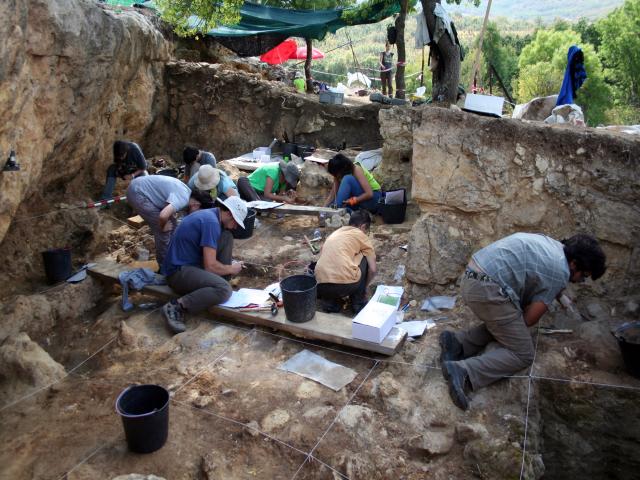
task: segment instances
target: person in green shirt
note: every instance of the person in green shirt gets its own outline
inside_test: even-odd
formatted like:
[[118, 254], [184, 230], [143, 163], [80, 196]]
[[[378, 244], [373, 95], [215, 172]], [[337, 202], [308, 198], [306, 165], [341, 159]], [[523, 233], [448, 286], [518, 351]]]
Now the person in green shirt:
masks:
[[337, 208], [345, 207], [350, 211], [362, 208], [367, 210], [372, 213], [376, 213], [378, 209], [378, 203], [382, 194], [380, 185], [369, 171], [358, 163], [354, 163], [351, 159], [342, 154], [337, 154], [329, 161], [327, 169], [332, 176], [334, 180], [332, 188], [325, 202], [325, 206], [330, 206], [334, 203]]
[[296, 72], [294, 77], [293, 84], [296, 89], [299, 93], [305, 93], [306, 89], [306, 82], [301, 73], [300, 72]]
[[292, 163], [281, 162], [264, 164], [247, 177], [240, 177], [237, 182], [238, 190], [241, 198], [246, 201], [266, 200], [271, 201], [289, 203], [294, 203], [296, 196], [296, 189], [299, 179], [299, 171], [297, 166]]

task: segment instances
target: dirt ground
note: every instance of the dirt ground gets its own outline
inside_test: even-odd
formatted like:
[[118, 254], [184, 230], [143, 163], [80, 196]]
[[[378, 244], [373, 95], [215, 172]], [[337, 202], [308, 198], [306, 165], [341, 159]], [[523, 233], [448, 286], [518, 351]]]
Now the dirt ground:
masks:
[[[56, 334], [32, 339], [45, 346], [48, 353], [69, 373], [61, 382], [28, 392], [19, 401], [0, 407], [1, 479], [109, 479], [129, 473], [155, 474], [167, 479], [320, 479], [517, 478], [522, 464], [525, 478], [539, 478], [535, 442], [531, 453], [522, 454], [527, 423], [529, 427], [529, 440], [539, 438], [539, 417], [528, 414], [529, 377], [519, 375], [475, 394], [471, 410], [464, 414], [451, 404], [439, 367], [438, 333], [445, 329], [467, 325], [471, 314], [462, 307], [429, 315], [412, 306], [405, 318], [436, 318], [436, 326], [417, 339], [407, 341], [398, 354], [390, 358], [320, 342], [308, 342], [275, 331], [232, 324], [205, 315], [189, 317], [187, 332], [173, 337], [166, 328], [156, 298], [134, 293], [133, 300], [139, 307], [126, 314], [119, 308], [119, 287], [105, 287], [106, 297], [83, 316], [56, 325]], [[289, 274], [301, 273], [314, 256], [302, 239], [319, 228], [324, 239], [332, 229], [318, 227], [316, 217], [260, 215], [252, 238], [235, 242], [234, 256], [248, 266], [234, 283], [238, 286], [263, 287]], [[130, 384], [161, 384], [171, 392], [169, 441], [160, 451], [145, 455], [129, 453], [114, 405], [117, 395]], [[279, 370], [278, 365], [305, 349], [357, 372], [356, 379], [338, 392], [296, 375]], [[413, 216], [403, 225], [383, 225], [378, 217], [371, 231], [381, 270], [375, 283], [393, 283], [398, 265], [405, 264], [405, 246]], [[537, 367], [540, 375], [564, 377], [586, 375], [586, 366], [597, 361], [585, 355], [588, 347], [576, 339], [564, 352], [557, 338], [540, 338], [540, 351], [551, 356]], [[124, 263], [133, 262], [141, 246], [154, 251], [147, 226], [137, 230], [123, 223], [116, 212], [104, 211], [109, 216], [108, 255]], [[430, 293], [456, 293], [445, 286], [432, 292], [413, 286], [403, 300], [421, 300]], [[624, 376], [622, 381], [640, 388], [640, 383]]]

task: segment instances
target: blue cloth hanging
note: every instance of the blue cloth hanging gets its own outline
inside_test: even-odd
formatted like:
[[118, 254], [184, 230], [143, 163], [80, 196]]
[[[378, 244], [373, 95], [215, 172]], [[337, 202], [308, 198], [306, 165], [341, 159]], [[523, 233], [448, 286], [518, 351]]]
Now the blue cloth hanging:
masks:
[[122, 302], [121, 306], [124, 311], [130, 311], [134, 306], [128, 299], [128, 291], [130, 287], [136, 290], [141, 290], [144, 286], [151, 285], [165, 285], [166, 283], [164, 276], [158, 275], [149, 269], [143, 268], [137, 268], [139, 269], [121, 272], [118, 277], [123, 290], [122, 293]]
[[588, 77], [584, 65], [584, 55], [581, 49], [574, 44], [568, 51], [568, 59], [563, 81], [557, 100], [556, 106], [574, 103], [574, 98], [577, 97], [577, 91]]

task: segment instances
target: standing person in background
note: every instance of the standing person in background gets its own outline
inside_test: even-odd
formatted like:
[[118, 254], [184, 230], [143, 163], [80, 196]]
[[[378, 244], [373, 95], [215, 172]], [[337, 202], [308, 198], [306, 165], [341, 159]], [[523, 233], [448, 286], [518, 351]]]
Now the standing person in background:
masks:
[[331, 206], [333, 203], [338, 208], [346, 207], [350, 211], [362, 208], [367, 210], [372, 213], [376, 213], [378, 209], [378, 203], [382, 194], [380, 185], [369, 171], [364, 168], [361, 164], [352, 162], [349, 158], [342, 154], [337, 154], [328, 162], [327, 171], [332, 175], [334, 180], [331, 191], [325, 202], [325, 206]]
[[367, 235], [371, 222], [371, 218], [368, 212], [361, 210], [350, 215], [349, 226], [341, 227], [326, 238], [314, 271], [317, 282], [317, 294], [319, 298], [325, 301], [323, 308], [327, 313], [339, 313], [342, 309], [341, 298], [349, 296], [353, 313], [357, 314], [366, 304], [366, 290], [376, 273], [376, 254], [370, 239]]
[[188, 145], [183, 151], [183, 160], [185, 164], [185, 173], [184, 180], [187, 184], [192, 176], [193, 177], [202, 165], [209, 165], [216, 168], [216, 157], [211, 153]]
[[127, 201], [142, 218], [147, 222], [154, 236], [157, 262], [161, 267], [168, 248], [172, 233], [177, 224], [175, 216], [177, 212], [188, 208], [190, 213], [200, 208], [201, 204], [213, 202], [208, 192], [197, 191], [193, 193], [182, 181], [172, 177], [161, 175], [142, 176], [133, 180], [127, 190]]
[[[588, 235], [579, 234], [561, 242], [540, 234], [516, 233], [490, 244], [474, 254], [468, 264], [461, 283], [462, 299], [483, 323], [473, 328], [462, 332], [443, 331], [440, 336], [442, 373], [449, 385], [449, 392], [454, 404], [465, 411], [470, 403], [466, 395], [469, 389], [476, 390], [517, 372], [531, 365], [535, 354], [534, 344], [528, 328], [536, 324], [547, 311], [553, 300], [560, 297], [568, 282], [580, 283], [590, 276], [594, 281], [604, 275], [606, 257], [596, 239]], [[496, 343], [496, 348], [489, 349], [478, 355], [490, 343]]]
[[246, 201], [264, 200], [277, 202], [294, 203], [296, 196], [296, 190], [299, 179], [299, 171], [296, 165], [291, 162], [287, 163], [281, 161], [278, 163], [271, 163], [262, 165], [247, 177], [239, 177], [237, 184], [240, 197]]
[[306, 82], [302, 73], [298, 71], [296, 71], [294, 75], [293, 84], [294, 88], [296, 89], [298, 93], [305, 93], [306, 89]]
[[392, 76], [393, 74], [393, 57], [394, 53], [390, 51], [391, 46], [387, 40], [385, 43], [385, 50], [380, 53], [379, 63], [380, 69], [380, 75], [382, 86], [382, 94], [387, 96], [387, 88], [389, 97], [393, 96]]
[[147, 175], [147, 162], [141, 149], [136, 143], [132, 142], [118, 140], [113, 143], [113, 163], [109, 166], [107, 170], [105, 187], [102, 194], [101, 199], [108, 199], [112, 198], [117, 176], [128, 181], [139, 176]]

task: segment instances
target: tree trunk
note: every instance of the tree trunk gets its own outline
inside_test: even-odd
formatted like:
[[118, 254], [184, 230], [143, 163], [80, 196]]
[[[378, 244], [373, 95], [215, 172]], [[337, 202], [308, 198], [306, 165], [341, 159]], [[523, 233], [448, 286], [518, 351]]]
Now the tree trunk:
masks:
[[[439, 52], [439, 59], [437, 67], [432, 74], [432, 98], [434, 103], [456, 104], [460, 73], [460, 47], [453, 42], [447, 33], [444, 33], [437, 43], [437, 48]], [[433, 12], [436, 4], [442, 3], [438, 0], [421, 0], [426, 21], [429, 30], [432, 35], [435, 30], [436, 18]]]
[[307, 93], [313, 93], [313, 87], [311, 71], [312, 55], [312, 39], [308, 38], [306, 40], [305, 38], [307, 50], [307, 54], [304, 67], [306, 82], [306, 89]]
[[406, 59], [405, 38], [405, 22], [408, 9], [408, 0], [401, 0], [401, 9], [400, 13], [396, 19], [395, 24], [397, 35], [397, 40], [396, 40], [398, 59], [395, 79], [396, 87], [396, 98], [401, 99], [405, 99], [405, 63]]

